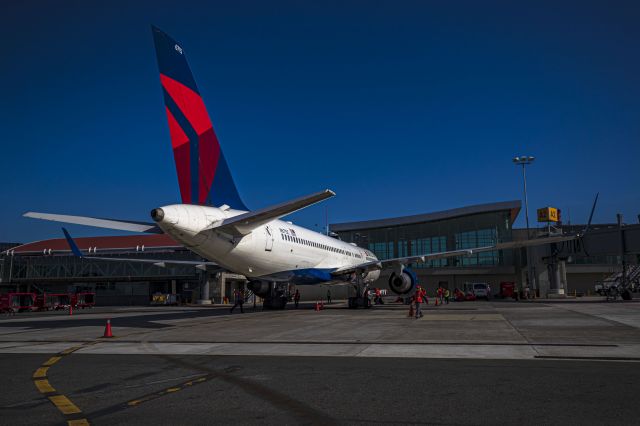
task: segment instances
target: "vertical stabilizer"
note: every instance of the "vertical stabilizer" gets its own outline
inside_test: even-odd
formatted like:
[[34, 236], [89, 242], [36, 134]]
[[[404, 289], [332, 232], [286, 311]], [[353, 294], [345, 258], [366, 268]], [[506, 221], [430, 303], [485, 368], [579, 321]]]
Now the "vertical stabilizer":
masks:
[[165, 105], [181, 194], [182, 203], [220, 206], [226, 204], [236, 209], [247, 210], [238, 192], [202, 99], [186, 59], [184, 50], [177, 42], [156, 27], [152, 27]]

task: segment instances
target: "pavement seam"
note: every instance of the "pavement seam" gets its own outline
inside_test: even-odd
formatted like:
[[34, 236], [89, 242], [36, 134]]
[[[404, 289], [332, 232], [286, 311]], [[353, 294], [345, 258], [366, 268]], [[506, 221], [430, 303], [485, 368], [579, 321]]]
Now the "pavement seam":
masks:
[[570, 312], [576, 314], [589, 317], [589, 318], [601, 320], [617, 327], [627, 327], [633, 329], [637, 329], [637, 328], [621, 322], [602, 316], [598, 314], [594, 314], [588, 313], [573, 309], [571, 307], [559, 306], [552, 306], [555, 308], [560, 309], [566, 312]]

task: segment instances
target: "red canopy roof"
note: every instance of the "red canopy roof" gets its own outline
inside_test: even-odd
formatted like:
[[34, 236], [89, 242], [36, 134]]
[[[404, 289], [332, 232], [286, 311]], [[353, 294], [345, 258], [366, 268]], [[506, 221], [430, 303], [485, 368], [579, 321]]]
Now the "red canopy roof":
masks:
[[[84, 237], [73, 239], [81, 250], [88, 250], [90, 247], [95, 248], [99, 251], [120, 250], [142, 248], [143, 245], [145, 249], [162, 248], [182, 248], [183, 246], [165, 234], [140, 234], [142, 235], [116, 236]], [[42, 253], [46, 250], [57, 251], [70, 251], [67, 241], [63, 238], [52, 239], [39, 241], [24, 244], [12, 249], [16, 254], [23, 253]]]

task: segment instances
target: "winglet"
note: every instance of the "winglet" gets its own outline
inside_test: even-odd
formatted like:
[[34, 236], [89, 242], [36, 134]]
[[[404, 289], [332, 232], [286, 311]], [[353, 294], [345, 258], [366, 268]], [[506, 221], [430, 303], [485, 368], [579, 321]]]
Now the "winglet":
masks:
[[83, 255], [79, 248], [66, 229], [63, 226], [62, 230], [69, 246], [74, 255], [78, 257], [83, 257]]

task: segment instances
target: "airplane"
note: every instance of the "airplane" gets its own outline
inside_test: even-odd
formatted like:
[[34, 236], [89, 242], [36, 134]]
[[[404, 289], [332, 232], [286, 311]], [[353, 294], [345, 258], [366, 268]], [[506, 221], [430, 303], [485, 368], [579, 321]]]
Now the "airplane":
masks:
[[366, 294], [369, 284], [378, 279], [382, 270], [390, 270], [389, 289], [399, 296], [410, 296], [415, 290], [419, 280], [408, 265], [437, 259], [471, 255], [475, 253], [562, 242], [576, 239], [580, 235], [566, 235], [533, 240], [495, 244], [489, 246], [380, 260], [372, 251], [282, 220], [287, 215], [333, 197], [335, 193], [328, 189], [258, 210], [249, 210], [240, 196], [181, 45], [154, 25], [152, 30], [181, 197], [181, 203], [151, 209], [152, 222], [144, 222], [31, 212], [24, 213], [25, 217], [120, 230], [147, 233], [165, 233], [207, 261], [176, 261], [157, 259], [129, 259], [89, 256], [81, 252], [67, 231], [62, 228], [73, 254], [87, 259], [152, 263], [162, 268], [172, 264], [191, 265], [200, 269], [218, 267], [248, 278], [248, 288], [263, 299], [266, 309], [283, 309], [287, 303], [286, 290], [287, 285], [354, 285], [355, 295], [349, 298], [349, 308], [370, 307]]

